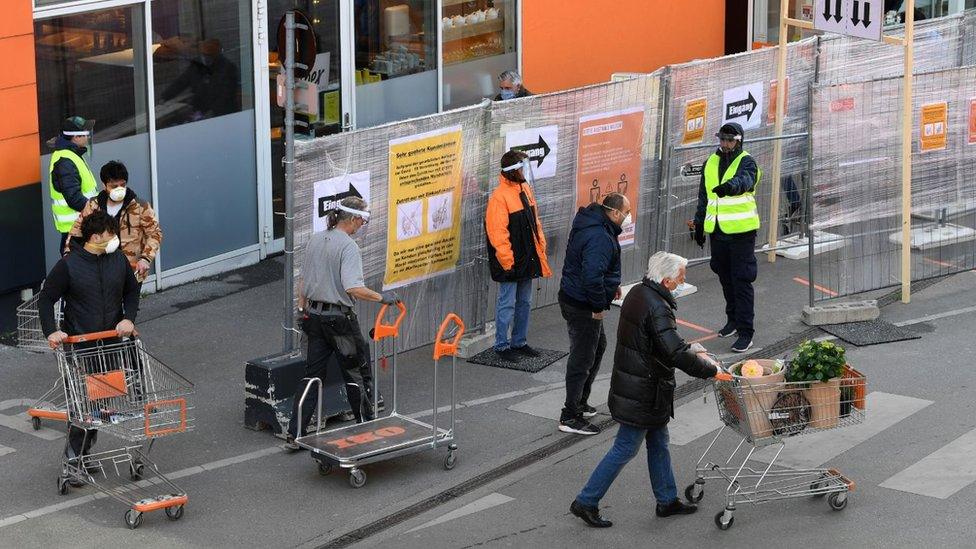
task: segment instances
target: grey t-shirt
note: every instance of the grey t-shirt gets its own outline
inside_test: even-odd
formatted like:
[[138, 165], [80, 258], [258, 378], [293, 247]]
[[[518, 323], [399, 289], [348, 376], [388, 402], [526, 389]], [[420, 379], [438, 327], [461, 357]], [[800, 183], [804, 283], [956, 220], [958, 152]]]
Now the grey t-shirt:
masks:
[[321, 302], [354, 306], [354, 300], [347, 292], [348, 288], [365, 287], [361, 254], [358, 244], [343, 230], [334, 229], [313, 233], [307, 245], [301, 272], [304, 294], [308, 299]]

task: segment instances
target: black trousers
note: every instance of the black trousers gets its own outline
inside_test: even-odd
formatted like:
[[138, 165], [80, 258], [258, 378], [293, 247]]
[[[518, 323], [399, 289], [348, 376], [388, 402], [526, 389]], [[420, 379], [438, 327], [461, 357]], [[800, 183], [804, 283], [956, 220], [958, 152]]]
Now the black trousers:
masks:
[[559, 421], [568, 421], [582, 416], [582, 406], [587, 404], [593, 383], [601, 364], [607, 343], [602, 320], [592, 319], [592, 311], [576, 307], [559, 301], [561, 313], [567, 324], [570, 342], [570, 348], [566, 370], [566, 400]]
[[[325, 315], [309, 314], [302, 327], [308, 338], [306, 378], [319, 378], [324, 386], [329, 359], [334, 355], [340, 367], [345, 386], [348, 401], [357, 422], [372, 419], [373, 413], [371, 402], [373, 382], [370, 367], [370, 356], [369, 347], [363, 335], [355, 313]], [[309, 393], [299, 415], [298, 405], [305, 387], [304, 382], [295, 394], [292, 417], [289, 424], [288, 433], [293, 437], [302, 436], [307, 428], [318, 401], [317, 389], [313, 388]], [[302, 431], [297, 430], [300, 415]]]
[[719, 276], [726, 304], [727, 321], [734, 324], [740, 336], [752, 337], [754, 333], [754, 291], [752, 283], [757, 279], [757, 261], [754, 253], [756, 233], [752, 232], [744, 235], [710, 235], [711, 253], [710, 268]]

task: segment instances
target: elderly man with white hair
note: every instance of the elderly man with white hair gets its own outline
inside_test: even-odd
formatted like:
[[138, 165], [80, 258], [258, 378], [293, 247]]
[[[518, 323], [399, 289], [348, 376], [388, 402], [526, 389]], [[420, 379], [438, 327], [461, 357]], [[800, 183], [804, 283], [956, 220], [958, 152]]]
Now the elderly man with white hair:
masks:
[[676, 304], [672, 293], [685, 279], [687, 260], [674, 254], [659, 251], [649, 259], [647, 272], [641, 283], [630, 290], [621, 307], [608, 406], [612, 416], [620, 425], [613, 445], [591, 475], [587, 483], [571, 505], [570, 511], [593, 527], [610, 527], [613, 523], [600, 515], [598, 505], [621, 470], [638, 453], [642, 440], [646, 444], [649, 476], [656, 501], [657, 517], [695, 513], [697, 506], [683, 503], [678, 497], [669, 455], [667, 422], [673, 417], [673, 400], [675, 385], [674, 371], [677, 367], [692, 377], [713, 378], [720, 370], [699, 345], [689, 345], [678, 335], [675, 314]]
[[498, 78], [499, 82], [499, 94], [495, 96], [494, 101], [500, 101], [530, 96], [534, 94], [524, 87], [521, 75], [516, 70], [506, 70], [501, 73]]

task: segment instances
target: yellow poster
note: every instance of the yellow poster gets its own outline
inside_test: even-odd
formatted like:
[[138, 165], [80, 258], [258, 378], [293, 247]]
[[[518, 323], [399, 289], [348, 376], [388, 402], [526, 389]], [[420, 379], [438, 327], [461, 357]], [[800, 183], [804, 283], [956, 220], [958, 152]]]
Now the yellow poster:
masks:
[[322, 94], [323, 106], [323, 114], [322, 119], [325, 124], [338, 124], [340, 121], [340, 93], [337, 89], [333, 91], [329, 91]]
[[702, 142], [706, 121], [707, 107], [707, 100], [704, 98], [688, 101], [685, 107], [685, 127], [683, 135], [682, 145]]
[[388, 239], [384, 289], [396, 288], [410, 283], [453, 271], [460, 257], [460, 205], [462, 186], [462, 134], [460, 125], [389, 141], [389, 156]]
[[947, 121], [948, 115], [946, 102], [923, 105], [921, 109], [920, 140], [920, 150], [923, 152], [946, 149], [948, 135]]

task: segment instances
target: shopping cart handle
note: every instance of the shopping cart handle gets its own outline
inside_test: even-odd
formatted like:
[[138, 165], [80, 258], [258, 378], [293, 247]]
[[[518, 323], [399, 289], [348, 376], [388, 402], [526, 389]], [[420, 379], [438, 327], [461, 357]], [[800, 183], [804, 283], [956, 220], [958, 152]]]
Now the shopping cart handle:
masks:
[[728, 382], [733, 381], [733, 377], [730, 373], [719, 371], [714, 377], [715, 380], [720, 381]]
[[398, 314], [393, 324], [384, 324], [384, 317], [389, 305], [383, 304], [378, 313], [374, 325], [372, 337], [375, 342], [387, 337], [397, 337], [400, 325], [406, 314], [406, 308], [402, 301], [395, 304], [399, 310]]
[[64, 343], [73, 344], [84, 342], [120, 337], [119, 332], [115, 330], [104, 331], [88, 333], [71, 336], [66, 337], [63, 341]]
[[[456, 356], [459, 343], [465, 331], [465, 326], [461, 318], [457, 315], [453, 313], [449, 313], [441, 324], [437, 333], [434, 344], [433, 357], [435, 361], [445, 355]], [[453, 321], [459, 328], [450, 343], [443, 340], [446, 331]]]

